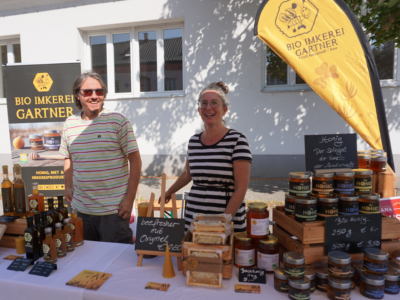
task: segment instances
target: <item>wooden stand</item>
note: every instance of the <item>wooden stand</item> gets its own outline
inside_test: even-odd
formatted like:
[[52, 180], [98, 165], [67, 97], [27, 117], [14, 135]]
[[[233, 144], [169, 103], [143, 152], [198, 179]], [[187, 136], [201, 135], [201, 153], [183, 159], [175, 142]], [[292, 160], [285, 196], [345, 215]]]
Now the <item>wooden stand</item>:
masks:
[[[164, 218], [164, 211], [172, 211], [175, 217], [177, 214], [177, 210], [175, 194], [172, 194], [171, 199], [172, 203], [172, 207], [170, 208], [165, 207], [165, 200], [166, 178], [166, 174], [163, 172], [162, 177], [161, 197], [160, 206], [160, 218]], [[140, 250], [136, 250], [136, 253], [139, 254], [137, 266], [142, 266], [143, 258], [144, 255], [150, 255], [163, 256], [166, 254], [163, 252], [154, 251]], [[147, 217], [151, 217], [154, 206], [155, 194], [151, 193], [149, 205], [147, 212]], [[178, 269], [180, 272], [182, 269], [182, 260], [181, 262], [182, 253], [175, 253], [171, 252], [170, 255], [174, 257], [177, 257]]]
[[19, 236], [23, 236], [26, 228], [27, 228], [27, 223], [26, 219], [17, 219], [13, 222], [9, 223], [4, 223], [0, 222], [0, 225], [5, 225], [6, 227], [4, 234], [4, 235], [0, 240], [0, 247], [11, 248], [16, 248], [15, 239], [15, 238]]

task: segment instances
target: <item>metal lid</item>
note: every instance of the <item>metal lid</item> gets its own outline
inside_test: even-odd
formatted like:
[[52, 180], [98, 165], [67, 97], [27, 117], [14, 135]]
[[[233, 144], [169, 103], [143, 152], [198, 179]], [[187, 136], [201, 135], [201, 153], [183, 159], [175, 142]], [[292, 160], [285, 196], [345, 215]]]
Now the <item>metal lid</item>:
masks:
[[387, 161], [387, 157], [379, 156], [371, 156], [371, 159], [369, 160], [374, 161], [380, 161], [385, 162]]
[[61, 130], [45, 130], [44, 132], [45, 134], [48, 133], [52, 134], [53, 133], [61, 133]]
[[385, 150], [379, 149], [372, 149], [368, 151], [371, 153], [382, 153], [383, 155], [384, 151]]
[[389, 261], [388, 264], [388, 268], [394, 269], [395, 270], [399, 272], [400, 272], [400, 262], [393, 261]]
[[368, 154], [358, 154], [358, 159], [370, 159], [370, 155]]
[[267, 208], [267, 204], [262, 202], [255, 202], [247, 204], [248, 208], [256, 210], [265, 210]]
[[385, 284], [385, 279], [383, 275], [378, 275], [365, 273], [360, 275], [360, 280], [368, 284], [375, 286], [384, 286]]
[[328, 285], [334, 288], [341, 289], [351, 289], [351, 279], [347, 278], [348, 279], [342, 279], [329, 276], [328, 279]]
[[296, 252], [286, 252], [283, 254], [283, 258], [284, 262], [294, 265], [301, 265], [305, 264], [305, 258], [303, 254]]
[[384, 260], [388, 261], [388, 254], [386, 251], [376, 248], [366, 248], [364, 251], [364, 256], [374, 260], [380, 260], [378, 261]]
[[299, 279], [293, 279], [289, 278], [289, 286], [294, 288], [297, 289], [303, 290], [308, 289], [310, 288], [311, 284], [310, 280], [306, 277]]
[[63, 223], [64, 225], [70, 223], [70, 218], [65, 218], [64, 220], [63, 218]]
[[326, 267], [317, 267], [319, 268], [315, 268], [314, 271], [316, 272], [316, 276], [319, 278], [323, 279], [327, 279], [329, 277], [328, 272], [328, 268]]
[[344, 177], [352, 177], [354, 176], [354, 172], [335, 172], [335, 176]]
[[334, 177], [334, 173], [333, 172], [331, 173], [318, 173], [314, 172], [313, 175], [313, 177], [322, 178], [332, 178]]
[[333, 203], [338, 203], [338, 198], [331, 197], [325, 198], [320, 198], [319, 196], [318, 201], [318, 202]]
[[305, 270], [305, 272], [304, 276], [311, 280], [314, 280], [316, 277], [316, 273], [312, 268], [308, 267], [306, 267]]
[[361, 263], [356, 263], [352, 265], [352, 266], [358, 274], [360, 274], [364, 273], [363, 265], [362, 261]]
[[42, 139], [42, 135], [41, 135], [31, 134], [33, 135], [29, 135], [29, 139]]
[[288, 277], [285, 273], [284, 269], [280, 267], [276, 267], [274, 270], [274, 277], [275, 277], [282, 280], [287, 280], [288, 278]]
[[235, 234], [235, 239], [238, 239], [240, 241], [252, 241], [253, 239], [249, 236], [248, 236], [247, 232], [239, 232]]
[[349, 201], [347, 202], [357, 201], [359, 200], [359, 196], [339, 196], [339, 200], [342, 201]]
[[289, 178], [308, 179], [311, 177], [311, 172], [290, 172], [289, 174]]
[[315, 199], [309, 198], [311, 199], [295, 199], [295, 203], [304, 204], [316, 204], [317, 202], [317, 200]]
[[332, 251], [328, 253], [328, 261], [341, 265], [350, 264], [351, 262], [351, 257], [348, 253], [340, 251]]
[[285, 194], [285, 198], [290, 199], [296, 200], [294, 199], [297, 199], [293, 196], [288, 193], [290, 192], [286, 192]]
[[385, 275], [384, 274], [385, 280], [392, 281], [399, 281], [400, 279], [400, 272], [397, 271], [393, 269], [388, 269]]
[[56, 223], [55, 226], [56, 229], [61, 229], [62, 228], [62, 224], [59, 222], [60, 223]]
[[359, 194], [359, 198], [365, 199], [368, 200], [378, 200], [379, 202], [380, 196], [380, 195], [376, 193], [372, 193], [374, 194]]
[[52, 234], [52, 228], [50, 227], [46, 227], [45, 230], [45, 234]]
[[353, 170], [355, 174], [356, 175], [372, 175], [372, 170], [366, 169], [355, 169]]
[[267, 238], [261, 239], [258, 241], [260, 244], [271, 246], [276, 245], [278, 242], [278, 238], [274, 236], [270, 235]]

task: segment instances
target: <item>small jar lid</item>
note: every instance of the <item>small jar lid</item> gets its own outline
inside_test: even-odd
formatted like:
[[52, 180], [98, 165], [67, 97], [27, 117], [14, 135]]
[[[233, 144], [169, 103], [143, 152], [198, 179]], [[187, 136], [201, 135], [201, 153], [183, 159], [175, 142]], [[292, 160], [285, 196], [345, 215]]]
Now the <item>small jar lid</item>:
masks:
[[365, 154], [358, 154], [358, 159], [370, 159], [370, 155], [367, 153]]
[[394, 269], [395, 270], [399, 272], [400, 272], [400, 262], [393, 261], [389, 261], [388, 264], [388, 268]]
[[385, 162], [387, 161], [387, 157], [379, 156], [371, 156], [371, 159], [369, 160], [374, 161], [378, 161]]
[[285, 196], [286, 199], [290, 199], [294, 200], [297, 198], [289, 194], [289, 192], [287, 192], [286, 191]]
[[399, 281], [400, 279], [400, 272], [397, 271], [393, 269], [388, 269], [385, 275], [384, 274], [385, 280], [392, 281]]
[[305, 258], [303, 254], [296, 252], [286, 252], [283, 254], [283, 258], [284, 262], [294, 265], [301, 265], [305, 264]]
[[289, 278], [289, 286], [294, 288], [297, 289], [302, 290], [309, 289], [311, 285], [311, 281], [306, 277], [302, 277], [304, 278], [294, 279]]
[[338, 203], [338, 198], [332, 197], [324, 198], [320, 198], [319, 196], [318, 201], [318, 202], [331, 203]]
[[246, 206], [248, 206], [248, 208], [256, 210], [264, 210], [266, 209], [268, 205], [266, 203], [260, 202], [252, 202], [254, 203], [250, 203]]
[[295, 203], [304, 204], [316, 204], [317, 202], [317, 200], [315, 199], [309, 198], [311, 199], [295, 199]]
[[344, 177], [352, 177], [354, 176], [354, 172], [335, 172], [335, 176]]
[[313, 177], [322, 178], [332, 178], [334, 177], [334, 173], [333, 172], [331, 173], [318, 173], [314, 172], [313, 175]]
[[284, 269], [280, 267], [276, 267], [274, 270], [274, 277], [275, 277], [282, 280], [287, 280], [288, 278], [288, 277], [285, 273]]
[[32, 134], [33, 135], [29, 135], [29, 139], [42, 139], [42, 135]]
[[372, 149], [368, 151], [371, 153], [382, 153], [383, 155], [384, 151], [385, 150], [379, 149]]
[[358, 274], [360, 274], [364, 273], [363, 265], [362, 261], [361, 263], [356, 263], [352, 265], [352, 266]]
[[360, 280], [368, 284], [375, 286], [381, 286], [385, 285], [385, 279], [383, 275], [378, 275], [366, 273], [362, 274], [361, 273]]
[[372, 170], [366, 169], [355, 169], [353, 170], [355, 174], [356, 175], [372, 175]]
[[267, 238], [261, 239], [258, 241], [259, 243], [264, 245], [273, 246], [277, 244], [278, 244], [278, 238], [274, 236], [270, 235]]
[[309, 179], [311, 176], [311, 172], [290, 172], [289, 174], [289, 178], [305, 179]]
[[380, 195], [376, 193], [371, 193], [373, 194], [359, 194], [359, 198], [365, 199], [368, 200], [378, 200], [379, 202], [380, 196]]
[[44, 133], [46, 134], [61, 133], [61, 130], [45, 130]]
[[350, 202], [357, 201], [359, 200], [359, 196], [339, 196], [339, 200], [341, 201], [345, 201]]
[[376, 248], [366, 248], [364, 251], [364, 257], [367, 257], [374, 260], [378, 260], [380, 261], [384, 260], [388, 260], [388, 254], [386, 251]]
[[235, 234], [235, 239], [236, 239], [240, 241], [250, 241], [254, 240], [246, 233], [248, 232], [239, 232]]
[[328, 268], [326, 267], [319, 267], [314, 269], [316, 273], [316, 276], [319, 278], [323, 279], [327, 279], [329, 276], [328, 272]]
[[312, 281], [313, 280], [316, 278], [316, 273], [312, 268], [308, 267], [305, 268], [305, 272], [304, 276], [308, 278], [308, 279]]
[[351, 262], [351, 257], [348, 253], [340, 251], [332, 251], [328, 253], [328, 261], [341, 265], [350, 264]]
[[328, 279], [328, 285], [329, 285], [334, 288], [341, 289], [350, 289], [351, 287], [351, 279], [348, 278], [346, 279], [337, 278], [329, 276]]

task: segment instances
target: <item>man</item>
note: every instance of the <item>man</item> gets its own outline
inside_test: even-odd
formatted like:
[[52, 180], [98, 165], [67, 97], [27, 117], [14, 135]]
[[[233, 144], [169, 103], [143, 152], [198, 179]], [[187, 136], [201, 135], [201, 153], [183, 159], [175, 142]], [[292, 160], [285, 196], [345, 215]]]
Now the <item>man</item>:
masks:
[[132, 126], [127, 118], [121, 113], [107, 110], [103, 108], [105, 98], [107, 93], [107, 89], [99, 74], [91, 72], [82, 74], [77, 78], [72, 87], [75, 103], [81, 112], [68, 118], [64, 125], [60, 150], [60, 154], [64, 156], [65, 198], [67, 202], [78, 209], [78, 216], [83, 219], [84, 240], [102, 241], [133, 244], [132, 231], [129, 226], [129, 222], [140, 177], [141, 167], [141, 158]]

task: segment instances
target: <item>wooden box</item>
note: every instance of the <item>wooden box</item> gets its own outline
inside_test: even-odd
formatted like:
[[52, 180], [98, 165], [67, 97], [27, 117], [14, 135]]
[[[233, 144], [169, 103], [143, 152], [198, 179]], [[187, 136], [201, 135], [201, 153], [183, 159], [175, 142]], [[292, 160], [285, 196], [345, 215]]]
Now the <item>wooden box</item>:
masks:
[[396, 195], [396, 175], [393, 171], [389, 165], [387, 165], [387, 169], [385, 172], [373, 173], [372, 178], [372, 192], [380, 194], [380, 197], [383, 198], [395, 197]]
[[[325, 253], [325, 221], [319, 221], [304, 223], [300, 223], [285, 215], [284, 210], [284, 206], [279, 206], [273, 209], [273, 213], [275, 224], [273, 229], [273, 233], [278, 239], [281, 245], [289, 251], [292, 251], [302, 253], [305, 257], [305, 261], [306, 265], [324, 263], [328, 262]], [[389, 254], [396, 250], [400, 250], [400, 221], [395, 218], [391, 218], [386, 216], [382, 216], [382, 249], [388, 252]], [[363, 260], [363, 253], [357, 253], [355, 254], [350, 254], [353, 260]]]
[[27, 228], [27, 223], [26, 219], [17, 219], [13, 222], [9, 223], [0, 222], [0, 224], [6, 225], [7, 227], [5, 233], [1, 239], [0, 242], [0, 247], [12, 248], [16, 248], [15, 242], [15, 238], [19, 236], [23, 236], [26, 228]]

